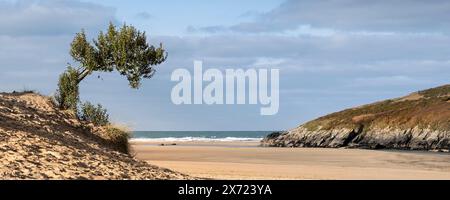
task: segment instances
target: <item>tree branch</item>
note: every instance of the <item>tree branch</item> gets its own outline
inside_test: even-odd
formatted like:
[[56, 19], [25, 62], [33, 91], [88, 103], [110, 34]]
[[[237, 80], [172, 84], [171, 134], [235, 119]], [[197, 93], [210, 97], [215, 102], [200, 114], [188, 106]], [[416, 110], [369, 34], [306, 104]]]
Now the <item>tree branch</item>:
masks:
[[80, 72], [78, 76], [78, 84], [92, 72], [89, 70], [90, 69], [84, 68], [83, 71]]

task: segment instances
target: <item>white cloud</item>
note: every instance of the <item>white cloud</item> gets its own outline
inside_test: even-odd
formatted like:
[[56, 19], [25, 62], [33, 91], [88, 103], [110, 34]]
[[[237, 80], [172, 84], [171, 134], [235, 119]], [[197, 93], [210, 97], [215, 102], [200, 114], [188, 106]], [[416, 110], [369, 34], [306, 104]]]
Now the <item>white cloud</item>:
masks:
[[97, 31], [101, 28], [104, 28], [110, 21], [115, 22], [115, 9], [92, 3], [82, 2], [77, 0], [73, 1], [69, 0], [19, 0], [12, 2], [0, 2], [0, 31], [0, 35], [18, 36], [35, 35], [53, 35], [74, 34], [84, 28], [89, 31]]
[[306, 31], [320, 34], [320, 31], [326, 31], [326, 33], [337, 31], [341, 31], [371, 34], [389, 34], [397, 32], [408, 32], [412, 33], [417, 32], [435, 33], [448, 32], [450, 29], [450, 2], [442, 0], [427, 1], [415, 0], [401, 0], [393, 1], [389, 0], [373, 1], [347, 0], [287, 0], [275, 9], [265, 13], [257, 14], [254, 20], [243, 22], [230, 26], [214, 26], [192, 29], [193, 30], [209, 32], [231, 31], [249, 33], [256, 33], [267, 32], [272, 33], [281, 32], [304, 31], [305, 27], [309, 27]]
[[143, 11], [144, 12], [140, 12], [136, 14], [136, 17], [140, 19], [147, 20], [153, 18], [154, 18], [154, 16], [147, 12]]

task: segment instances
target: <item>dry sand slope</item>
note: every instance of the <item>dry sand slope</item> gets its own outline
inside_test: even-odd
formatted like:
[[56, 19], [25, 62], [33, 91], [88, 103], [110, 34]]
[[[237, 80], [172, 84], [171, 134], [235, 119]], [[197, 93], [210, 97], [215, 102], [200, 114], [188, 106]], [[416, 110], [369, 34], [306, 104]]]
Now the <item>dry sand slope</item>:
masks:
[[69, 114], [61, 112], [55, 108], [48, 98], [32, 93], [18, 93], [12, 94], [0, 93], [0, 179], [185, 179], [189, 177], [180, 173], [150, 165], [143, 161], [137, 160], [125, 154], [112, 150], [101, 137], [81, 127], [80, 123]]

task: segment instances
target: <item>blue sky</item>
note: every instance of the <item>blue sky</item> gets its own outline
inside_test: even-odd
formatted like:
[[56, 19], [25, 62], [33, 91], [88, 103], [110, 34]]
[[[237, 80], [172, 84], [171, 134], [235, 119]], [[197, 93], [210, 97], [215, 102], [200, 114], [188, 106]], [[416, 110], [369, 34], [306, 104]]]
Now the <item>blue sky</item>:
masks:
[[[55, 90], [58, 76], [65, 68], [67, 62], [75, 64], [68, 55], [69, 45], [75, 33], [84, 27], [91, 36], [106, 28], [109, 21], [132, 24], [147, 33], [152, 44], [164, 43], [169, 53], [169, 61], [157, 67], [158, 72], [153, 79], [145, 80], [139, 90], [130, 89], [125, 79], [117, 74], [95, 74], [81, 84], [82, 99], [101, 103], [108, 108], [114, 121], [125, 124], [136, 130], [276, 130], [293, 128], [303, 122], [341, 109], [407, 94], [418, 90], [449, 83], [450, 67], [450, 2], [437, 0], [429, 1], [399, 0], [362, 1], [350, 0], [335, 1], [299, 0], [232, 0], [214, 1], [200, 0], [138, 1], [102, 0], [98, 1], [64, 0], [0, 0], [0, 91], [35, 89], [50, 96]], [[259, 116], [260, 106], [248, 105], [188, 105], [176, 106], [171, 103], [170, 92], [175, 83], [170, 81], [171, 72], [177, 68], [193, 68], [193, 60], [202, 60], [205, 68], [239, 68], [268, 67], [280, 69], [280, 112], [273, 116]]]

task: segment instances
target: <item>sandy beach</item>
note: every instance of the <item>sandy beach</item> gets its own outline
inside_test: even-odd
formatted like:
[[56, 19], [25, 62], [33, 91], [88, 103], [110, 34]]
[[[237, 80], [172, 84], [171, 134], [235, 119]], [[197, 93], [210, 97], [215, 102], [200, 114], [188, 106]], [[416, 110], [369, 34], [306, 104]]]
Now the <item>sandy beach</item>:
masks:
[[268, 148], [258, 147], [258, 142], [177, 142], [175, 146], [166, 141], [164, 146], [159, 145], [163, 142], [154, 141], [150, 142], [134, 142], [132, 144], [136, 158], [148, 161], [156, 165], [198, 177], [218, 179], [450, 179], [450, 153], [392, 151], [381, 151], [350, 149], [319, 149], [297, 148]]

